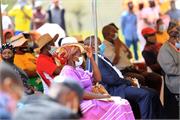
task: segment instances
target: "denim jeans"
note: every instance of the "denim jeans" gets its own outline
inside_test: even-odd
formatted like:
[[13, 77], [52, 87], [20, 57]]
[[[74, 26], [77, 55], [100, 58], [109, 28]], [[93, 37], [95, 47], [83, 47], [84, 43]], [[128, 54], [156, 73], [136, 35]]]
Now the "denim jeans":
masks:
[[125, 41], [128, 48], [132, 47], [130, 46], [133, 45], [134, 53], [135, 58], [137, 61], [139, 57], [138, 56], [138, 51], [137, 53], [138, 48], [138, 44], [137, 46], [138, 40], [129, 40], [125, 39], [127, 40]]

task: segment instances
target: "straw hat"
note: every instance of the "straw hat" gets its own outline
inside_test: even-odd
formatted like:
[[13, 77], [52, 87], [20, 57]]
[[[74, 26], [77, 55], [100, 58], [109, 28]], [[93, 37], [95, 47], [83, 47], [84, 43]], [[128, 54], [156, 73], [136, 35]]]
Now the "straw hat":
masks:
[[17, 35], [12, 37], [10, 42], [12, 42], [10, 43], [14, 46], [12, 47], [19, 47], [23, 45], [24, 43], [28, 41], [29, 40], [25, 38], [23, 34], [19, 34]]
[[39, 53], [42, 48], [47, 44], [52, 41], [56, 41], [59, 36], [57, 33], [53, 38], [47, 33], [41, 36], [40, 37], [40, 38], [35, 41], [38, 46], [36, 49], [33, 50], [38, 53]]

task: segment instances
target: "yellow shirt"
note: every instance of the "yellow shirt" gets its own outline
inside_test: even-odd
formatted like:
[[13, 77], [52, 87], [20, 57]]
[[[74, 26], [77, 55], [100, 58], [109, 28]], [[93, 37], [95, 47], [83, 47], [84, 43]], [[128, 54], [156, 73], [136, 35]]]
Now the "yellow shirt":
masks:
[[26, 53], [24, 54], [15, 54], [14, 61], [14, 63], [15, 65], [23, 70], [34, 71], [36, 71], [36, 59], [34, 55], [30, 53]]
[[30, 26], [31, 28], [30, 23], [31, 25], [31, 19], [28, 19], [30, 18], [25, 17], [25, 15], [26, 14], [28, 16], [31, 18], [32, 18], [33, 13], [32, 12], [32, 8], [29, 6], [24, 6], [24, 7], [23, 11], [24, 10], [25, 14], [24, 13], [23, 12], [20, 8], [20, 6], [16, 6], [8, 12], [8, 15], [12, 17], [14, 17], [15, 23], [15, 30], [18, 31], [28, 31], [26, 32], [30, 31]]
[[169, 36], [167, 32], [163, 32], [162, 34], [158, 33], [156, 33], [156, 35], [157, 43], [161, 43], [162, 44], [166, 42], [169, 38]]

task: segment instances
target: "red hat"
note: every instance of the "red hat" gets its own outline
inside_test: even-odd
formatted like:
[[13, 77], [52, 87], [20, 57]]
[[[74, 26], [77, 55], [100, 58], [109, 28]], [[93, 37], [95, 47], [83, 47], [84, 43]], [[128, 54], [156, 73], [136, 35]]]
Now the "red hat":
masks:
[[150, 35], [156, 33], [156, 30], [150, 27], [145, 27], [147, 28], [144, 28], [141, 32], [143, 36], [148, 35]]

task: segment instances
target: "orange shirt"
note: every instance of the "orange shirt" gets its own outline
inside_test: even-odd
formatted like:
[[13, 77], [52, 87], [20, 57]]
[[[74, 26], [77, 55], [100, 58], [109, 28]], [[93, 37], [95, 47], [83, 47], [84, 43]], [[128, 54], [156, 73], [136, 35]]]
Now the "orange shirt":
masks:
[[156, 33], [156, 35], [157, 43], [164, 44], [169, 38], [169, 36], [167, 32], [163, 32], [162, 34], [158, 33]]
[[15, 65], [23, 70], [34, 71], [36, 71], [36, 59], [34, 55], [30, 53], [26, 53], [24, 54], [15, 54], [14, 61], [14, 63]]

